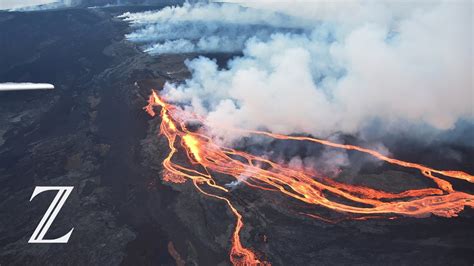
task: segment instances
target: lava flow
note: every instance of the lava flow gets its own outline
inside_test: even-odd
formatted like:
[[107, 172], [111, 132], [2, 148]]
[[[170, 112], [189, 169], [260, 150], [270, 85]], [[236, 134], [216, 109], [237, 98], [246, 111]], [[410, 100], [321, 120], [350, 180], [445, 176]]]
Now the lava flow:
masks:
[[[154, 107], [161, 107], [160, 113], [161, 119], [160, 132], [167, 138], [170, 151], [163, 163], [166, 172], [164, 178], [169, 181], [180, 183], [190, 179], [197, 190], [207, 196], [222, 200], [227, 204], [237, 220], [232, 237], [232, 245], [230, 253], [230, 260], [235, 265], [269, 264], [259, 259], [253, 251], [243, 246], [240, 240], [240, 232], [244, 225], [243, 217], [231, 201], [231, 193], [226, 187], [215, 180], [215, 176], [229, 176], [253, 188], [279, 192], [289, 197], [314, 206], [322, 206], [357, 220], [376, 218], [392, 218], [401, 216], [426, 217], [432, 214], [444, 217], [454, 217], [467, 206], [474, 207], [474, 195], [455, 190], [448, 180], [452, 178], [474, 183], [474, 176], [464, 172], [447, 170], [436, 170], [420, 164], [408, 162], [388, 157], [373, 150], [357, 146], [341, 144], [310, 137], [289, 136], [262, 131], [230, 129], [247, 133], [265, 136], [273, 139], [312, 142], [331, 147], [365, 153], [392, 165], [418, 170], [424, 176], [432, 180], [436, 188], [415, 189], [396, 193], [388, 192], [366, 187], [342, 183], [326, 177], [322, 177], [312, 172], [294, 169], [288, 166], [259, 156], [216, 144], [206, 133], [204, 119], [166, 102], [153, 90], [145, 110], [152, 116], [156, 115]], [[189, 162], [186, 166], [172, 160], [181, 151], [185, 151]], [[187, 128], [188, 123], [195, 121], [201, 122], [202, 127], [194, 132]], [[307, 216], [330, 222], [335, 222], [312, 213], [302, 213]], [[338, 202], [334, 199], [345, 199]]]

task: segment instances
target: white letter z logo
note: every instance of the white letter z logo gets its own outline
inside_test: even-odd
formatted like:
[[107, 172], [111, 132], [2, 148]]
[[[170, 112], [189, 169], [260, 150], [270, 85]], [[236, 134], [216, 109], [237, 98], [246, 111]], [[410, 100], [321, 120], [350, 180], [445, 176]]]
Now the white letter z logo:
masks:
[[56, 190], [58, 191], [56, 195], [43, 217], [29, 240], [28, 243], [67, 243], [71, 235], [74, 228], [73, 228], [65, 235], [56, 239], [43, 239], [49, 228], [54, 220], [67, 199], [74, 187], [70, 186], [37, 186], [33, 192], [30, 201], [37, 195], [43, 192], [47, 191]]

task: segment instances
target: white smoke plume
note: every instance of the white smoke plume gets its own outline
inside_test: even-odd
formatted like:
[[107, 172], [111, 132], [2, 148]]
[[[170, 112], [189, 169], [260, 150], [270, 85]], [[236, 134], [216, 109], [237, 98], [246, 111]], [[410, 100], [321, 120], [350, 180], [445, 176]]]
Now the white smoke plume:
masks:
[[246, 41], [251, 38], [258, 38], [266, 41], [274, 32], [301, 32], [308, 21], [278, 13], [247, 8], [238, 5], [230, 4], [200, 3], [194, 4], [185, 3], [183, 6], [167, 7], [159, 11], [150, 11], [139, 13], [126, 13], [118, 17], [130, 22], [135, 31], [127, 35], [127, 39], [142, 44], [146, 52], [153, 54], [203, 52], [234, 52], [243, 50]]
[[252, 172], [246, 170], [238, 176], [237, 175], [236, 180], [230, 182], [224, 185], [224, 186], [233, 190], [239, 187], [244, 182], [246, 182], [250, 175], [251, 177], [252, 173]]
[[307, 133], [323, 137], [335, 132], [356, 133], [378, 120], [388, 130], [397, 130], [400, 124], [416, 124], [442, 130], [453, 128], [458, 119], [474, 119], [474, 101], [472, 79], [474, 75], [472, 45], [473, 40], [472, 0], [419, 1], [415, 4], [410, 1], [332, 1], [309, 1], [276, 2], [272, 1], [240, 1], [245, 7], [233, 4], [203, 4], [169, 8], [160, 11], [122, 15], [135, 26], [135, 31], [127, 36], [130, 40], [145, 43], [146, 51], [153, 53], [226, 51], [242, 49], [243, 56], [232, 59], [226, 69], [220, 69], [213, 60], [203, 57], [187, 62], [193, 77], [180, 84], [165, 84], [164, 95], [168, 100], [179, 103], [205, 117], [216, 133], [225, 136], [225, 132], [218, 130], [220, 125], [253, 129], [264, 129], [280, 133]]

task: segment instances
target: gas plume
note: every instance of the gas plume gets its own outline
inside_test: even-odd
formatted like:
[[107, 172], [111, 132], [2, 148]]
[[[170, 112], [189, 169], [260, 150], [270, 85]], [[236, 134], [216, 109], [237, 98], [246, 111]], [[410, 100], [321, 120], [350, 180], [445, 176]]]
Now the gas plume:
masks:
[[143, 44], [148, 53], [215, 52], [241, 51], [243, 55], [233, 58], [223, 70], [210, 58], [202, 57], [186, 62], [193, 76], [181, 84], [166, 84], [163, 95], [167, 100], [180, 104], [204, 117], [216, 135], [229, 139], [236, 138], [235, 133], [230, 134], [221, 128], [232, 127], [251, 129], [263, 129], [282, 134], [304, 133], [325, 137], [335, 132], [355, 134], [362, 131], [377, 121], [388, 131], [399, 130], [401, 124], [415, 125], [438, 130], [452, 129], [460, 118], [471, 122], [474, 115], [473, 109], [472, 64], [472, 1], [423, 1], [413, 4], [408, 2], [352, 1], [341, 3], [294, 1], [285, 3], [268, 1], [241, 1], [241, 5], [209, 3], [166, 8], [158, 11], [121, 15], [136, 28], [127, 38]]
[[[474, 176], [467, 172], [434, 168], [420, 163], [396, 158], [383, 144], [371, 141], [359, 146], [352, 135], [371, 137], [369, 132], [380, 131], [396, 135], [403, 127], [415, 129], [408, 137], [431, 132], [451, 132], [458, 126], [465, 132], [472, 132], [472, 126], [464, 126], [473, 119], [471, 2], [423, 1], [413, 4], [403, 2], [357, 1], [342, 4], [325, 1], [284, 3], [267, 1], [240, 1], [239, 5], [207, 3], [166, 8], [160, 11], [121, 15], [135, 28], [128, 38], [141, 44], [146, 51], [152, 54], [193, 52], [241, 52], [223, 67], [204, 56], [185, 62], [191, 73], [190, 78], [179, 84], [166, 83], [161, 92], [152, 91], [145, 109], [151, 116], [160, 115], [160, 134], [168, 140], [169, 152], [163, 162], [163, 180], [176, 183], [191, 182], [199, 193], [226, 203], [236, 219], [228, 259], [235, 265], [268, 265], [268, 261], [251, 247], [242, 243], [241, 232], [245, 227], [245, 212], [233, 199], [234, 191], [246, 187], [271, 193], [279, 193], [306, 206], [318, 206], [334, 211], [334, 216], [306, 209], [298, 214], [330, 223], [337, 223], [345, 220], [398, 219], [406, 216], [420, 218], [434, 215], [449, 218], [455, 217], [467, 207], [473, 208], [473, 195], [458, 189], [453, 183], [473, 184]], [[347, 166], [355, 173], [363, 163], [353, 165], [355, 156], [364, 156], [375, 163], [396, 168], [414, 179], [424, 178], [431, 184], [426, 187], [382, 189], [378, 185], [360, 184], [348, 176], [337, 176]], [[224, 40], [238, 40], [228, 46]], [[211, 46], [206, 40], [211, 38], [216, 40]], [[454, 150], [449, 156], [460, 157]], [[264, 19], [254, 15], [262, 12]]]
[[[304, 143], [308, 145], [321, 145], [326, 149], [330, 148], [356, 152], [368, 155], [382, 162], [407, 169], [418, 170], [422, 176], [430, 180], [436, 188], [411, 189], [395, 193], [359, 185], [355, 185], [334, 180], [315, 171], [301, 169], [301, 165], [278, 163], [263, 157], [217, 144], [206, 133], [205, 127], [193, 132], [187, 127], [192, 121], [200, 123], [205, 122], [199, 115], [187, 112], [161, 99], [156, 92], [152, 91], [145, 109], [150, 116], [157, 116], [156, 108], [160, 108], [159, 114], [161, 118], [160, 133], [168, 140], [169, 152], [163, 162], [164, 171], [163, 180], [176, 183], [192, 182], [196, 189], [202, 194], [225, 202], [236, 218], [236, 223], [232, 234], [229, 258], [233, 265], [269, 265], [269, 263], [261, 258], [251, 249], [242, 245], [240, 233], [245, 224], [243, 216], [230, 197], [231, 191], [241, 184], [257, 190], [279, 193], [308, 205], [319, 206], [332, 210], [346, 216], [336, 219], [305, 211], [299, 214], [331, 223], [335, 223], [348, 219], [359, 220], [388, 218], [395, 219], [404, 216], [420, 218], [435, 215], [448, 218], [455, 217], [466, 207], [474, 207], [472, 194], [456, 190], [450, 181], [457, 179], [461, 181], [474, 182], [474, 176], [465, 172], [454, 170], [437, 170], [421, 164], [401, 160], [387, 156], [375, 150], [355, 145], [348, 145], [310, 137], [282, 135], [264, 131], [239, 129], [229, 129], [284, 142], [290, 141]], [[181, 152], [185, 152], [187, 160], [178, 162], [175, 158]], [[234, 178], [233, 182], [222, 185], [223, 176], [229, 176]], [[346, 203], [339, 200], [345, 199]]]

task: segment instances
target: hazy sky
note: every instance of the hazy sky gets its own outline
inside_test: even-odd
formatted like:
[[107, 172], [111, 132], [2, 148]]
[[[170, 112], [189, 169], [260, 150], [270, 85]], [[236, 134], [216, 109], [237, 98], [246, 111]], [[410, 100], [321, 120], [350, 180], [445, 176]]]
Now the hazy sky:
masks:
[[19, 8], [37, 5], [46, 4], [50, 3], [59, 2], [56, 0], [20, 0], [22, 1], [16, 0], [1, 0], [0, 3], [0, 10]]

